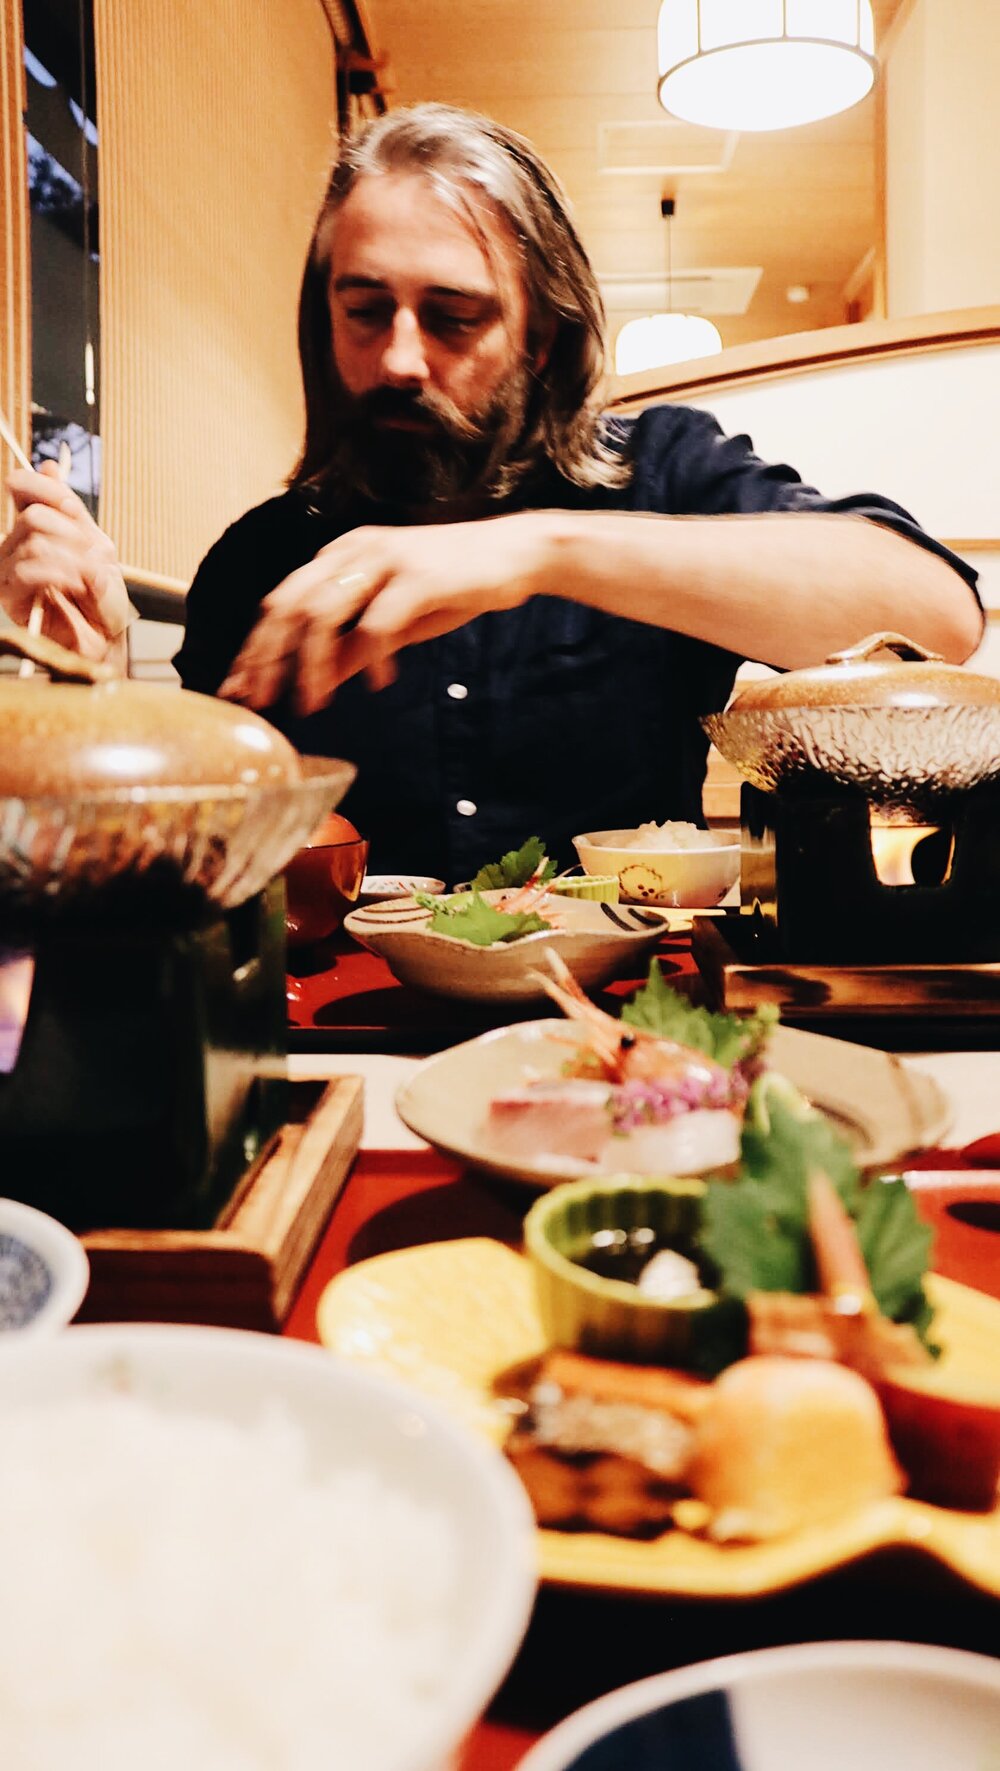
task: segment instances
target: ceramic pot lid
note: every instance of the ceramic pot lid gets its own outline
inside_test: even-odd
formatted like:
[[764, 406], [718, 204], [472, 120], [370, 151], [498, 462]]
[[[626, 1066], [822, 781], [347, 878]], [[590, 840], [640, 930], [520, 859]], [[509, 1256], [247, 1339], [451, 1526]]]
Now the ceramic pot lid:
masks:
[[823, 664], [787, 672], [773, 679], [751, 683], [732, 702], [731, 711], [834, 707], [911, 708], [1000, 705], [1000, 680], [946, 663], [940, 654], [930, 652], [901, 635], [885, 631], [869, 636], [853, 647], [830, 655]]

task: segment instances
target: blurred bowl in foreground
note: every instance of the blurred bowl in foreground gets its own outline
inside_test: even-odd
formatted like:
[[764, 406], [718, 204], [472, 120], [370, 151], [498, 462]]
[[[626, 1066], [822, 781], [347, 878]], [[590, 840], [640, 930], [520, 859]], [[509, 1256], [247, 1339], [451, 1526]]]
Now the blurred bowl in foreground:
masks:
[[89, 1264], [82, 1244], [72, 1232], [54, 1218], [19, 1201], [0, 1198], [0, 1335], [47, 1332], [61, 1328], [71, 1320], [85, 1295], [89, 1281]]
[[333, 811], [314, 829], [308, 841], [292, 858], [285, 870], [286, 898], [286, 935], [289, 945], [307, 945], [326, 939], [339, 928], [346, 914], [358, 900], [365, 872], [369, 845], [346, 818]]
[[727, 832], [698, 831], [698, 846], [658, 847], [629, 846], [637, 831], [620, 829], [592, 832], [572, 839], [585, 873], [596, 875], [617, 874], [622, 900], [642, 903], [664, 908], [707, 907], [716, 906], [740, 877], [740, 837]]
[[4, 1421], [4, 1456], [0, 1466], [0, 1548], [4, 1570], [4, 1702], [0, 1709], [0, 1763], [239, 1765], [242, 1771], [325, 1764], [379, 1771], [440, 1771], [489, 1700], [512, 1660], [526, 1628], [535, 1586], [532, 1520], [522, 1487], [500, 1456], [407, 1388], [304, 1344], [246, 1332], [167, 1325], [100, 1325], [0, 1349], [0, 1413]]
[[987, 1767], [995, 1763], [1000, 1727], [1000, 1664], [979, 1654], [900, 1642], [860, 1641], [817, 1643], [767, 1649], [710, 1661], [649, 1678], [604, 1696], [561, 1723], [521, 1760], [520, 1771], [617, 1771], [622, 1767], [712, 1766], [712, 1771], [789, 1771], [792, 1766], [815, 1771], [887, 1771], [888, 1766], [914, 1771], [953, 1771], [953, 1767]]

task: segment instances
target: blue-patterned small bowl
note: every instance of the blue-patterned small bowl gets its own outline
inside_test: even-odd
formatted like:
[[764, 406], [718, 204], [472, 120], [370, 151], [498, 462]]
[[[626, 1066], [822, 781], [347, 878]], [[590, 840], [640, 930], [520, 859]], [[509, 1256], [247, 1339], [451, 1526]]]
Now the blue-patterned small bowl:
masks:
[[89, 1280], [89, 1263], [80, 1240], [57, 1220], [21, 1202], [0, 1197], [0, 1334], [55, 1331], [70, 1321], [83, 1299]]

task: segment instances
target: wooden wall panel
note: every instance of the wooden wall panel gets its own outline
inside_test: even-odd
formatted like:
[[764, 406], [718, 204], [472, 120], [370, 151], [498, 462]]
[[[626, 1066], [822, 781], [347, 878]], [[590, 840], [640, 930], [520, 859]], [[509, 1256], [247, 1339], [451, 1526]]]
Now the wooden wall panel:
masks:
[[[5, 0], [0, 10], [0, 405], [10, 421], [23, 448], [30, 449], [30, 246], [25, 141], [22, 117], [25, 105], [21, 0]], [[12, 515], [6, 495], [0, 493], [0, 534], [6, 530]], [[0, 443], [0, 483], [14, 464], [5, 447]]]
[[302, 431], [295, 338], [297, 293], [306, 250], [335, 139], [335, 53], [330, 21], [320, 0], [284, 0], [280, 7], [249, 0], [214, 0], [206, 7], [180, 7], [175, 0], [95, 0], [101, 225], [102, 429], [105, 462], [100, 515], [127, 565], [187, 581], [208, 546], [237, 515], [279, 488], [296, 455]]

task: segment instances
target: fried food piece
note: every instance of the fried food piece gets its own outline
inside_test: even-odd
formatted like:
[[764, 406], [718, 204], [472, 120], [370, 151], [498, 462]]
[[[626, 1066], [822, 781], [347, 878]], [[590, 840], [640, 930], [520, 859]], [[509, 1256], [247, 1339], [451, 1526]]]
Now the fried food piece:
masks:
[[711, 1388], [705, 1381], [671, 1370], [622, 1364], [556, 1349], [544, 1359], [529, 1394], [529, 1414], [518, 1426], [505, 1447], [529, 1492], [540, 1524], [567, 1529], [590, 1529], [630, 1535], [654, 1536], [671, 1525], [673, 1502], [686, 1491], [685, 1471], [693, 1440], [693, 1424], [705, 1405]]

